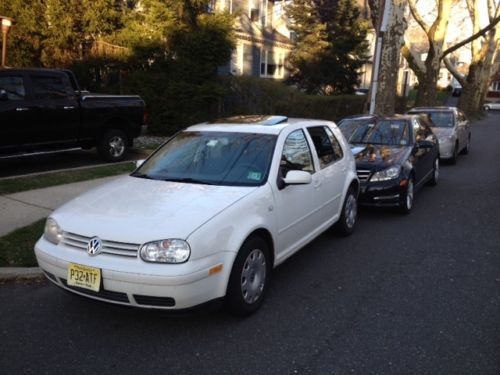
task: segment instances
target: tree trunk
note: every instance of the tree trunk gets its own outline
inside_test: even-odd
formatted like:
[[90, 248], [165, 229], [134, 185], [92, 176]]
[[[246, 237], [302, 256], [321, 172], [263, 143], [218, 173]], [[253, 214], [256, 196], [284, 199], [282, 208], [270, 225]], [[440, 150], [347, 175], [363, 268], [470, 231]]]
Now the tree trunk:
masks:
[[398, 76], [401, 54], [401, 47], [404, 43], [404, 35], [407, 25], [404, 15], [404, 11], [406, 4], [406, 0], [386, 0], [391, 2], [391, 10], [386, 32], [384, 33], [380, 59], [377, 94], [375, 100], [375, 106], [374, 113], [381, 115], [393, 115], [395, 111]]
[[437, 91], [436, 87], [436, 83], [438, 79], [439, 71], [432, 70], [428, 70], [426, 76], [417, 76], [419, 81], [418, 91], [416, 97], [415, 106], [431, 106], [435, 105], [436, 101]]
[[462, 88], [462, 92], [458, 103], [458, 107], [468, 114], [472, 114], [478, 111], [482, 104], [484, 92], [482, 88], [484, 80], [488, 80], [489, 69], [486, 69], [484, 62], [480, 61], [470, 66], [465, 85]]

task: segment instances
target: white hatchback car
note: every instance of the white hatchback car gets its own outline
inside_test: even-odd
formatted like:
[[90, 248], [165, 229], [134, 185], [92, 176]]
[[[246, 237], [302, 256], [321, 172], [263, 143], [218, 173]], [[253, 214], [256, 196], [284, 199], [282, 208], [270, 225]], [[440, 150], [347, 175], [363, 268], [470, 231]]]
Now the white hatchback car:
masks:
[[58, 286], [81, 295], [104, 301], [145, 308], [185, 309], [224, 297], [230, 310], [241, 315], [252, 313], [261, 305], [268, 286], [272, 269], [334, 224], [340, 233], [346, 235], [353, 231], [357, 217], [357, 197], [359, 188], [354, 159], [343, 136], [334, 123], [326, 121], [290, 119], [279, 116], [245, 116], [214, 123], [195, 125], [179, 133], [162, 146], [129, 176], [122, 177], [86, 193], [55, 210], [47, 220], [44, 234], [34, 246], [37, 260], [47, 277]]

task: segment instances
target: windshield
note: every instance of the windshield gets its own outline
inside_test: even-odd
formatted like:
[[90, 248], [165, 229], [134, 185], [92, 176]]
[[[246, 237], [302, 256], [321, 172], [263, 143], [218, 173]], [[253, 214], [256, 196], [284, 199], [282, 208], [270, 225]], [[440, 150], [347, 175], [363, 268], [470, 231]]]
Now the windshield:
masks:
[[440, 127], [449, 128], [453, 127], [453, 113], [451, 112], [439, 111], [430, 111], [428, 112], [410, 112], [413, 113], [422, 113], [426, 114], [429, 120], [431, 120], [429, 125], [432, 127]]
[[159, 180], [216, 185], [243, 186], [257, 186], [262, 184], [266, 181], [276, 139], [275, 135], [226, 132], [184, 131], [173, 138], [160, 149], [137, 170], [131, 176]]
[[339, 127], [347, 140], [351, 144], [369, 144], [392, 145], [405, 145], [409, 144], [409, 131], [407, 122], [403, 120], [380, 120], [375, 122], [373, 119], [358, 120], [360, 119], [345, 119], [340, 123]]

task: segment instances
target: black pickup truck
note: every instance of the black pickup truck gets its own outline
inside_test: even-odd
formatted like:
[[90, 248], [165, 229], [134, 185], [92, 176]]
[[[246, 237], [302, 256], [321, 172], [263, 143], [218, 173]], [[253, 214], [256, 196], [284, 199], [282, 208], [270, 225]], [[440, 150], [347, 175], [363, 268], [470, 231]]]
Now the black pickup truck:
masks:
[[80, 90], [76, 79], [72, 72], [66, 70], [44, 69], [0, 69], [0, 158], [42, 152], [81, 148], [85, 149], [95, 147], [103, 158], [108, 161], [118, 161], [124, 158], [135, 137], [140, 135], [144, 123], [145, 103], [139, 96], [111, 95], [94, 94]]

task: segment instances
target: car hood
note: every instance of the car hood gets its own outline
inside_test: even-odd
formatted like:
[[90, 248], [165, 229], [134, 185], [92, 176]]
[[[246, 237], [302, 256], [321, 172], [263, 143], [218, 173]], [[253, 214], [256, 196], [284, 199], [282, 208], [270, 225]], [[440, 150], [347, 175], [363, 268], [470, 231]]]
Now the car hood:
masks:
[[411, 149], [409, 146], [398, 146], [376, 145], [351, 145], [351, 150], [355, 158], [357, 168], [360, 169], [381, 170], [395, 164], [402, 164], [406, 158]]
[[432, 131], [438, 139], [443, 138], [450, 136], [454, 134], [454, 129], [452, 128], [438, 127], [434, 127], [433, 126]]
[[259, 187], [216, 186], [151, 180], [127, 176], [118, 179], [87, 192], [62, 206], [51, 215], [65, 231], [89, 237], [97, 236], [106, 240], [141, 244], [150, 241], [171, 238], [186, 239], [192, 232], [228, 207], [252, 192]]

